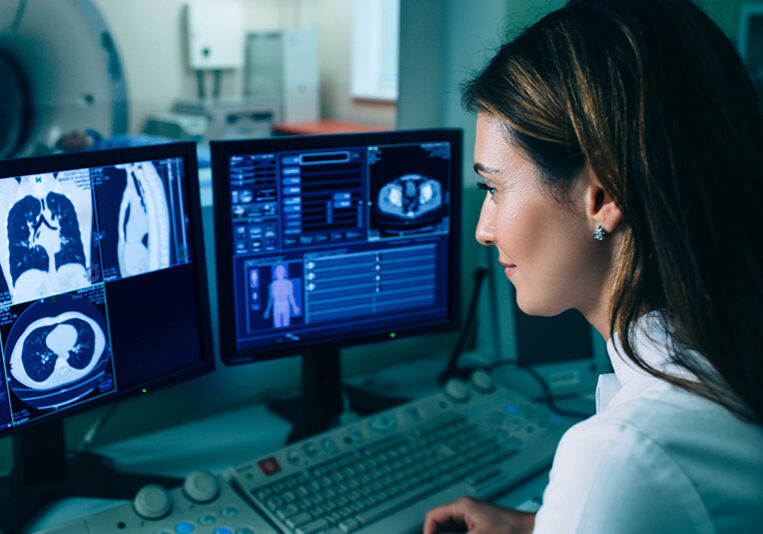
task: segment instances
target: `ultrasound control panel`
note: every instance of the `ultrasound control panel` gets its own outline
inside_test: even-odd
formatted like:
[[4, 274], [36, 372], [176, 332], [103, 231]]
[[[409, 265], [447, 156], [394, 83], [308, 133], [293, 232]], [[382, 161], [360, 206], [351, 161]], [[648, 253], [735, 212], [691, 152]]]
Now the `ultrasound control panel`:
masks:
[[105, 534], [109, 533], [166, 534], [279, 534], [276, 530], [226, 483], [218, 477], [203, 471], [194, 471], [185, 478], [183, 486], [168, 490], [161, 486], [152, 484], [142, 487], [133, 500], [60, 526], [38, 532], [38, 534]]
[[248, 461], [229, 467], [222, 478], [202, 471], [191, 472], [180, 488], [166, 489], [154, 484], [143, 487], [132, 500], [38, 534], [150, 533], [155, 534], [342, 534], [350, 532], [361, 534], [419, 533], [427, 510], [465, 495], [491, 500], [550, 466], [558, 440], [575, 420], [559, 416], [503, 387], [486, 372], [477, 370], [467, 382], [452, 379], [441, 391], [271, 451], [261, 451]]

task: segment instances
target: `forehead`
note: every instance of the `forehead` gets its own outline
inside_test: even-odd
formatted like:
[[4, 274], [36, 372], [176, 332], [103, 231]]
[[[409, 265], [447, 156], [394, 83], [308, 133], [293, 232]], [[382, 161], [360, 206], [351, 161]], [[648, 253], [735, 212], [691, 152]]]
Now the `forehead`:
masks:
[[485, 113], [480, 113], [477, 118], [474, 152], [475, 169], [487, 171], [488, 175], [506, 171], [523, 169], [532, 170], [537, 170], [534, 164], [516, 144], [512, 142], [509, 132], [501, 120], [492, 115]]

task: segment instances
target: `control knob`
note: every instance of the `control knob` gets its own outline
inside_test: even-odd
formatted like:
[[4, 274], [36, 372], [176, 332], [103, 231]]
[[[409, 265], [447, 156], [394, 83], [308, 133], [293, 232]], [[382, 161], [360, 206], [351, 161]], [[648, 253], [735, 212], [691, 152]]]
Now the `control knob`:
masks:
[[218, 495], [220, 491], [220, 486], [217, 478], [205, 471], [195, 471], [188, 474], [184, 482], [183, 489], [186, 496], [191, 500], [200, 503], [205, 503], [214, 500]]
[[172, 502], [171, 497], [167, 490], [161, 486], [156, 484], [148, 484], [140, 489], [137, 493], [134, 499], [133, 504], [135, 512], [140, 516], [146, 519], [158, 519], [163, 517], [169, 513], [172, 507]]
[[472, 385], [476, 390], [484, 393], [488, 393], [494, 390], [494, 382], [492, 376], [486, 371], [481, 369], [477, 369], [471, 374], [470, 381]]
[[444, 385], [444, 391], [447, 396], [455, 402], [460, 403], [466, 402], [469, 398], [469, 391], [464, 382], [457, 379], [451, 379]]

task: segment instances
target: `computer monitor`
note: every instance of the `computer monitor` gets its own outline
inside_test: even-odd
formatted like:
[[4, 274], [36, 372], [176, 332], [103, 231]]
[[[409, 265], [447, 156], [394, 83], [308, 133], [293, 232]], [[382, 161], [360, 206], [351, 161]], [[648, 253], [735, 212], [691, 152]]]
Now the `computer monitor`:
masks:
[[294, 418], [302, 421], [292, 434], [292, 439], [323, 429], [342, 407], [339, 361], [339, 348], [456, 328], [459, 321], [461, 201], [461, 131], [449, 129], [318, 136], [301, 136], [211, 143], [216, 235], [217, 281], [221, 358], [230, 366], [302, 353], [303, 397]]
[[[31, 484], [65, 478], [73, 465], [66, 463], [62, 418], [76, 412], [193, 377], [213, 369], [206, 277], [195, 144], [189, 142], [154, 146], [0, 161], [0, 343], [3, 363], [0, 375], [0, 436], [13, 435], [14, 461], [13, 484]], [[69, 478], [84, 475], [69, 472]]]

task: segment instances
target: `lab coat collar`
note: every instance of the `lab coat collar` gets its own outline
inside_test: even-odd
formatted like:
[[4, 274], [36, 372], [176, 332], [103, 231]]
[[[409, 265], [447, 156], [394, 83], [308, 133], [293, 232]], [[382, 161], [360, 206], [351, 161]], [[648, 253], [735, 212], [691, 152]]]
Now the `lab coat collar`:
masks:
[[[645, 389], [655, 383], [658, 379], [639, 367], [626, 356], [618, 335], [616, 332], [607, 342], [607, 350], [614, 372], [600, 376], [596, 392], [597, 414], [613, 405], [621, 403], [636, 397]], [[661, 312], [650, 312], [637, 320], [631, 330], [631, 342], [636, 353], [652, 368], [676, 375], [691, 374], [684, 369], [670, 362], [671, 342], [668, 329]]]

